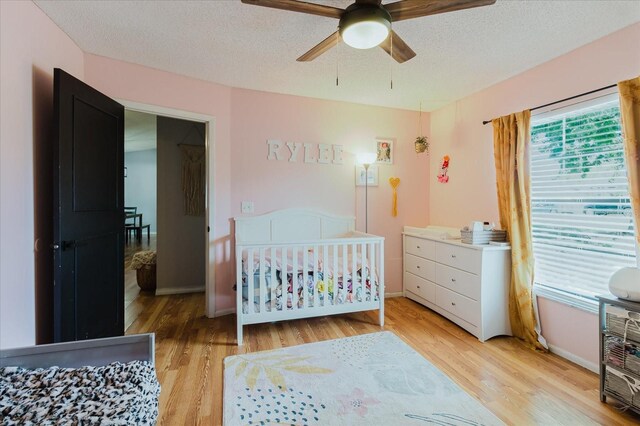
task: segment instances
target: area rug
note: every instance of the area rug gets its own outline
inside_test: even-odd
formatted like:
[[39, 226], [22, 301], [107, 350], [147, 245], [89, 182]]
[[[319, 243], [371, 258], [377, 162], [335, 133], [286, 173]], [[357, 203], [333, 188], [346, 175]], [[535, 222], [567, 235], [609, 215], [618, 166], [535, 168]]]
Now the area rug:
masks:
[[465, 425], [503, 425], [499, 419], [394, 334], [390, 332], [375, 333], [269, 351], [227, 357], [224, 361], [224, 425], [265, 425], [282, 424], [305, 425]]

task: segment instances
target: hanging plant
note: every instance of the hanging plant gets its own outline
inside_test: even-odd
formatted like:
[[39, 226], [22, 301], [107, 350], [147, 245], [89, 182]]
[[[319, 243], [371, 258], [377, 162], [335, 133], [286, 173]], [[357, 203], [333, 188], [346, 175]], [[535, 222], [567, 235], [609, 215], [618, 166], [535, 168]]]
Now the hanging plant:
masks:
[[428, 152], [429, 146], [429, 144], [427, 140], [427, 137], [423, 136], [418, 136], [420, 137], [417, 137], [414, 143], [415, 145], [415, 150], [417, 154]]
[[[429, 146], [428, 140], [426, 136], [419, 136], [415, 140], [414, 144], [415, 146], [415, 150], [417, 154], [428, 152]], [[419, 117], [418, 134], [422, 135], [421, 114], [422, 116], [421, 106], [421, 102], [420, 105]]]

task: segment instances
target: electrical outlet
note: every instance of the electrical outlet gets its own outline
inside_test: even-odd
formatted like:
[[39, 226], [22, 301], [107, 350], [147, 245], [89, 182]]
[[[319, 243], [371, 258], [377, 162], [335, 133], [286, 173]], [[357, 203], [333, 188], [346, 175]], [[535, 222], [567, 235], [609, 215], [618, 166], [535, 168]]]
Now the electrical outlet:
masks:
[[241, 212], [245, 214], [249, 214], [254, 213], [254, 203], [250, 201], [242, 201], [241, 206]]

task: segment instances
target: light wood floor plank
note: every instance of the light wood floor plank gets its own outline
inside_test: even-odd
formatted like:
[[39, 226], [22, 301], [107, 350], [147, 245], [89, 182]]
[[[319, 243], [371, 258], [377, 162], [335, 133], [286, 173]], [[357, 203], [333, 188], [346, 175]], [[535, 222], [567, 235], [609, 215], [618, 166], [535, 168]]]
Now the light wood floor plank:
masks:
[[[497, 337], [483, 343], [439, 315], [407, 299], [395, 298], [386, 300], [385, 329], [395, 333], [506, 423], [512, 425], [624, 425], [640, 423], [640, 417], [627, 412], [621, 414], [612, 404], [600, 404], [597, 375], [558, 356], [532, 351], [515, 338]], [[126, 333], [156, 332], [156, 369], [162, 388], [159, 425], [186, 424], [221, 425], [223, 397], [223, 359], [229, 355], [277, 348], [380, 331], [377, 321], [377, 312], [371, 312], [244, 326], [245, 346], [237, 347], [235, 343], [235, 315], [209, 319], [204, 316], [204, 294], [157, 296], [142, 295], [132, 301], [128, 312], [139, 316], [127, 319], [130, 325]]]

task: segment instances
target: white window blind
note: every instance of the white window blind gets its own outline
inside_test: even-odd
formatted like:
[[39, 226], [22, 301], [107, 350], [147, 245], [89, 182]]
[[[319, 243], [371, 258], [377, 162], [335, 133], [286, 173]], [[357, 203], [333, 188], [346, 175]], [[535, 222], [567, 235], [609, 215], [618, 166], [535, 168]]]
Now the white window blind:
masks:
[[545, 114], [532, 119], [531, 136], [531, 194], [533, 247], [535, 259], [535, 284], [576, 295], [589, 297], [608, 292], [608, 279], [620, 267], [636, 265], [634, 225], [624, 158], [618, 99], [609, 97]]

